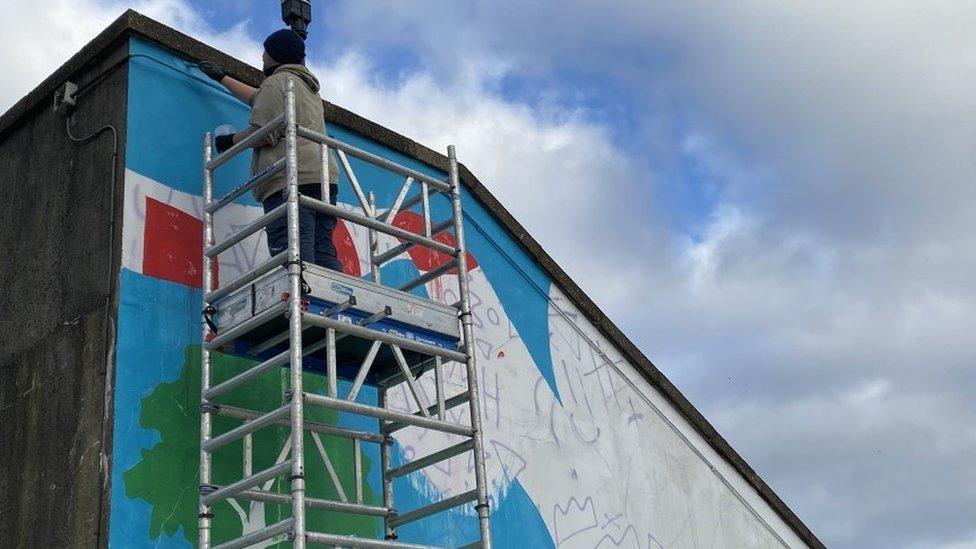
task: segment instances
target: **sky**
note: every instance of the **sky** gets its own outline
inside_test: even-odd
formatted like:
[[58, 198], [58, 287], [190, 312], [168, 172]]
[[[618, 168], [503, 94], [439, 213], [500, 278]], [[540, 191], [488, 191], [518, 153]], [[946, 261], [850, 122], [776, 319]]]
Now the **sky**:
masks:
[[[456, 143], [460, 158], [616, 323], [684, 393], [828, 547], [976, 548], [976, 243], [976, 187], [973, 182], [976, 117], [976, 3], [960, 1], [814, 2], [655, 0], [433, 1], [391, 2], [315, 1], [308, 60], [323, 84], [323, 97], [440, 151]], [[264, 35], [280, 26], [277, 2], [271, 0], [145, 1], [51, 0], [42, 4], [4, 0], [6, 16], [0, 20], [0, 112], [12, 105], [130, 6], [258, 66]]]

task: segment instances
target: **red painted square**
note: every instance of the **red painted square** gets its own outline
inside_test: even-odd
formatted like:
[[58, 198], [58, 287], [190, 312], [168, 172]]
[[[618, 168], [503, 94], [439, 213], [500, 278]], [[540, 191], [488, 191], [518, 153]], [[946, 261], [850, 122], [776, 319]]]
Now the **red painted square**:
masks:
[[[146, 217], [144, 237], [143, 264], [143, 274], [198, 288], [202, 287], [202, 256], [203, 228], [201, 220], [183, 211], [151, 198], [146, 197]], [[214, 279], [217, 279], [216, 263], [214, 269]]]

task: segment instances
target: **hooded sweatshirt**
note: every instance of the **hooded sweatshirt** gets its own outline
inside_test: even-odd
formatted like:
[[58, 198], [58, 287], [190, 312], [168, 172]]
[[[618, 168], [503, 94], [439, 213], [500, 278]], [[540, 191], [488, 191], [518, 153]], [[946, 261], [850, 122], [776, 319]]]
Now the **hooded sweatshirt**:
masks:
[[[322, 100], [318, 94], [320, 87], [318, 80], [304, 65], [286, 64], [277, 67], [273, 73], [263, 81], [252, 100], [252, 110], [249, 122], [252, 128], [257, 129], [284, 113], [286, 88], [288, 79], [294, 80], [297, 122], [302, 126], [321, 133], [326, 133]], [[298, 184], [321, 183], [322, 167], [321, 144], [298, 137]], [[263, 146], [253, 149], [251, 168], [252, 175], [260, 172], [283, 157], [285, 153], [285, 142], [283, 129], [268, 135]], [[257, 200], [262, 201], [275, 192], [285, 188], [285, 172], [281, 171], [273, 178], [254, 189], [253, 194]], [[338, 168], [330, 154], [329, 166], [330, 182], [338, 183]]]

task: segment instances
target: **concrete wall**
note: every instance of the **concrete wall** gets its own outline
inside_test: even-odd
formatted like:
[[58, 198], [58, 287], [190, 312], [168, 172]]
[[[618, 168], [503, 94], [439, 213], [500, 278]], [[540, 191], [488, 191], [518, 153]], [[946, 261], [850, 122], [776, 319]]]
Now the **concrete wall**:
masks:
[[[471, 282], [493, 511], [492, 523], [497, 547], [803, 547], [795, 532], [700, 433], [574, 305], [482, 202], [466, 191], [463, 196], [471, 267]], [[128, 115], [130, 134], [127, 150], [115, 416], [115, 459], [112, 474], [111, 547], [190, 546], [196, 541], [196, 469], [199, 391], [199, 369], [201, 135], [224, 122], [243, 128], [248, 111], [172, 52], [140, 40], [133, 42]], [[470, 489], [470, 463], [465, 455], [397, 481], [394, 490], [400, 512]], [[476, 535], [472, 509], [460, 508], [401, 529], [402, 540], [436, 545], [461, 546]], [[226, 539], [281, 519], [281, 512], [242, 501], [216, 505], [215, 539]], [[364, 230], [342, 222], [335, 238], [347, 274], [366, 274], [367, 241]], [[242, 243], [220, 257], [220, 279], [226, 282], [268, 256], [262, 235]], [[457, 442], [451, 437], [407, 429], [397, 433], [395, 461], [406, 461]], [[435, 267], [442, 258], [416, 249], [384, 267], [383, 281], [392, 285]], [[396, 152], [346, 127], [333, 125], [330, 133], [344, 141], [433, 175], [443, 176], [436, 168]], [[353, 160], [353, 170], [367, 191], [376, 191], [379, 204], [391, 204], [401, 178]], [[269, 410], [269, 399], [286, 386], [284, 372], [269, 373], [260, 389], [235, 393], [233, 403]], [[261, 214], [259, 205], [247, 198], [217, 217], [216, 230], [219, 239]], [[309, 527], [377, 535], [380, 523], [324, 514], [309, 519]], [[337, 491], [327, 480], [310, 439], [306, 471], [319, 496], [335, 497]], [[241, 474], [241, 447], [232, 445], [215, 456], [215, 469], [228, 480]], [[366, 502], [378, 502], [378, 452], [368, 447], [364, 454]], [[439, 302], [454, 303], [453, 282], [449, 276], [416, 291]], [[245, 158], [221, 172], [215, 184], [219, 195], [246, 177]], [[375, 430], [375, 423], [342, 414], [320, 416], [325, 421]], [[222, 358], [216, 381], [247, 365], [238, 359]], [[255, 471], [282, 457], [273, 445], [256, 458]], [[345, 208], [357, 208], [345, 175], [338, 201]], [[448, 385], [458, 390], [464, 383], [461, 367], [447, 372]], [[326, 443], [331, 456], [348, 456], [349, 449], [330, 439]], [[433, 218], [446, 217], [449, 204], [439, 199], [432, 202]], [[392, 397], [393, 407], [410, 408], [405, 389]], [[321, 377], [307, 373], [305, 384], [313, 390], [323, 387]], [[283, 436], [269, 431], [260, 445], [282, 444]], [[402, 212], [395, 223], [415, 224], [416, 213]], [[424, 376], [420, 386], [432, 396], [432, 380]], [[349, 471], [349, 457], [338, 457], [339, 469]], [[383, 237], [380, 251], [398, 243]], [[457, 409], [453, 419], [466, 422], [465, 411]], [[365, 391], [360, 399], [375, 399], [375, 392]], [[271, 482], [266, 489], [285, 489]]]
[[[0, 213], [0, 289], [0, 457], [0, 539], [6, 547], [93, 547], [108, 540], [99, 538], [107, 499], [108, 442], [103, 427], [110, 350], [105, 343], [114, 341], [114, 300], [109, 298], [117, 271], [118, 238], [113, 251], [108, 243], [113, 202], [120, 212], [121, 183], [112, 197], [109, 176], [125, 164], [122, 157], [112, 166], [112, 138], [109, 132], [86, 144], [70, 143], [65, 130], [65, 118], [52, 112], [53, 95], [47, 90], [38, 102], [25, 101], [12, 109], [0, 124]], [[74, 135], [85, 135], [105, 124], [114, 124], [124, 145], [127, 67], [123, 62], [83, 95], [71, 122]], [[81, 85], [89, 82], [124, 58], [128, 43], [120, 39], [91, 65], [71, 68], [65, 75]], [[116, 267], [110, 269], [109, 260], [115, 256]]]

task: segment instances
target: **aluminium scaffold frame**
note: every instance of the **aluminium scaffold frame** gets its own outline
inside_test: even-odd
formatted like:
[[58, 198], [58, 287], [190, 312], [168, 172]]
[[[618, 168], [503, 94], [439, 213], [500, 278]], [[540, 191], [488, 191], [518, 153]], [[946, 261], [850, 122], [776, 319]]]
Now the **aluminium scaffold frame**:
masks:
[[[203, 300], [206, 314], [217, 301], [278, 268], [287, 268], [289, 291], [283, 302], [219, 335], [208, 322], [203, 322], [199, 519], [199, 548], [211, 549], [212, 506], [231, 497], [291, 507], [291, 517], [215, 547], [219, 549], [237, 548], [284, 537], [297, 549], [315, 542], [340, 547], [421, 549], [427, 546], [398, 542], [397, 527], [470, 502], [475, 502], [481, 539], [464, 547], [491, 549], [489, 509], [463, 227], [458, 166], [454, 145], [448, 147], [449, 177], [445, 180], [432, 177], [299, 125], [296, 120], [294, 82], [288, 80], [284, 113], [214, 159], [210, 133], [204, 138]], [[406, 291], [454, 270], [458, 279], [459, 301], [454, 304], [461, 327], [460, 350], [447, 349], [369, 328], [370, 318], [353, 325], [330, 318], [343, 304], [319, 316], [303, 308], [302, 268], [299, 251], [299, 205], [366, 227], [369, 231], [371, 278], [380, 284], [380, 266], [418, 245], [450, 255], [452, 260], [397, 288]], [[396, 513], [392, 480], [469, 451], [473, 453], [476, 488], [403, 514]], [[216, 385], [212, 385], [212, 353], [239, 338], [274, 314], [288, 318], [288, 349]], [[288, 248], [221, 287], [214, 289], [214, 266], [217, 256], [282, 217], [287, 218]], [[213, 217], [217, 211], [283, 170], [286, 183], [286, 203], [264, 214], [220, 243], [215, 243]], [[284, 129], [285, 157], [217, 200], [213, 198], [213, 171], [270, 134]], [[284, 365], [290, 366], [290, 385], [281, 406], [271, 411], [250, 410], [217, 403], [219, 395]], [[383, 518], [384, 539], [373, 539], [309, 531], [304, 517], [307, 507]], [[464, 441], [394, 468], [392, 461], [392, 433], [409, 425], [464, 436]], [[392, 206], [380, 216], [373, 193], [365, 194], [352, 171], [347, 154], [406, 178]], [[346, 398], [339, 398], [337, 387], [336, 340], [349, 335], [373, 341]], [[347, 501], [319, 435], [342, 437], [353, 441], [356, 482], [356, 503]], [[309, 497], [305, 491], [304, 434], [308, 430], [339, 493], [341, 501]], [[322, 201], [299, 194], [297, 146], [299, 137], [318, 143], [322, 150]], [[389, 345], [401, 372], [380, 386], [377, 406], [354, 400], [380, 345]], [[275, 466], [253, 473], [251, 458], [252, 433], [269, 426], [286, 426], [291, 429]], [[245, 453], [243, 479], [220, 487], [211, 482], [214, 450], [243, 439]], [[380, 444], [383, 505], [366, 505], [362, 498], [361, 443]], [[305, 406], [316, 406], [377, 418], [380, 426], [378, 434], [305, 420]], [[328, 160], [334, 150], [362, 208], [362, 214], [331, 205]], [[327, 395], [303, 391], [303, 355], [326, 349]], [[467, 391], [446, 398], [441, 365], [446, 361], [464, 362], [467, 379]], [[387, 408], [386, 392], [399, 383], [406, 383], [417, 404], [416, 414]], [[422, 206], [423, 235], [392, 225], [396, 213]], [[432, 225], [429, 199], [438, 194], [448, 195], [452, 205], [452, 218]], [[437, 402], [431, 406], [416, 384], [415, 377], [433, 369]], [[214, 436], [211, 423], [215, 414], [243, 421], [240, 426]], [[446, 410], [468, 403], [471, 426], [445, 420]], [[311, 325], [326, 331], [324, 340], [303, 348], [303, 330]], [[380, 231], [404, 242], [380, 254], [376, 248]], [[403, 348], [430, 357], [412, 369], [404, 359]], [[290, 485], [290, 494], [269, 491], [272, 481], [286, 476]], [[434, 239], [436, 235], [453, 230], [455, 247]], [[419, 183], [421, 192], [407, 199], [412, 183]]]

